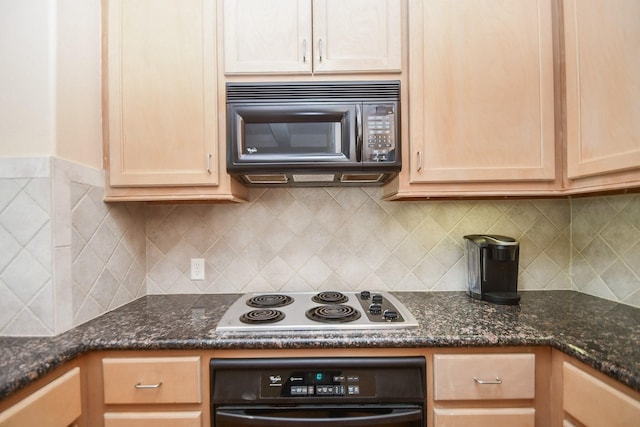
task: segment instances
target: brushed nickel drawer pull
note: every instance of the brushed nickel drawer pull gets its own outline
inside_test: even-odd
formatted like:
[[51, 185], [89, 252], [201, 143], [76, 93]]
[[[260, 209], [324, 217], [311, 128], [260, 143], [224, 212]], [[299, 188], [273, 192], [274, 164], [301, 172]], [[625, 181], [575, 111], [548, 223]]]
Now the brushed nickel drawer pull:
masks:
[[139, 382], [135, 386], [136, 389], [158, 389], [163, 383], [161, 380], [159, 383], [153, 384], [143, 384]]
[[474, 380], [477, 384], [482, 385], [497, 385], [502, 384], [502, 379], [498, 377], [497, 376], [495, 380], [481, 380], [476, 377], [474, 377]]

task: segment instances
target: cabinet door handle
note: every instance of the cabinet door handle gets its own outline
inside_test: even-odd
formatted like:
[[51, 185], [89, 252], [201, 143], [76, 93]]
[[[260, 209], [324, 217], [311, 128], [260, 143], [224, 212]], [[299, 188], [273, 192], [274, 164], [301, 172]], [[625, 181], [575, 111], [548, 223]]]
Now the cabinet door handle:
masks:
[[323, 43], [322, 39], [319, 39], [319, 62], [322, 62], [323, 60]]
[[303, 48], [303, 63], [306, 63], [307, 61], [307, 40], [305, 39], [303, 39], [302, 50]]
[[417, 153], [417, 172], [419, 172], [421, 171], [423, 166], [422, 161], [422, 153], [423, 152], [419, 151]]
[[474, 380], [477, 384], [482, 385], [497, 385], [502, 384], [502, 379], [498, 377], [495, 378], [495, 380], [483, 380], [479, 379], [476, 377], [474, 377]]
[[137, 389], [158, 389], [163, 383], [161, 380], [159, 383], [153, 384], [143, 384], [139, 382], [133, 386]]
[[211, 159], [212, 155], [210, 154], [208, 154], [207, 161], [207, 171], [210, 175], [212, 173], [211, 170]]

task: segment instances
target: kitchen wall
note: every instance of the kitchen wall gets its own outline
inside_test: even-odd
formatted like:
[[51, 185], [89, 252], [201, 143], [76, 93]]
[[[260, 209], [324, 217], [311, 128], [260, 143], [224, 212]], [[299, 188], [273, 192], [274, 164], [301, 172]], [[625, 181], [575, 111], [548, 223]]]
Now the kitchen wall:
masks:
[[53, 230], [51, 192], [51, 169], [49, 159], [18, 159], [14, 160], [0, 159], [0, 335], [52, 335], [55, 331], [54, 285], [53, 278]]
[[54, 1], [28, 0], [12, 1], [0, 1], [0, 133], [0, 157], [18, 157], [43, 158], [52, 156], [99, 169], [102, 164], [102, 124], [101, 107], [102, 103], [101, 44], [101, 0], [58, 0]]
[[571, 274], [574, 288], [582, 292], [631, 305], [640, 308], [640, 195], [618, 195], [620, 196], [580, 198], [571, 201], [572, 246]]
[[143, 204], [125, 204], [107, 205], [102, 202], [104, 191], [104, 175], [102, 171], [82, 166], [60, 159], [44, 157], [40, 158], [0, 158], [0, 335], [20, 335], [37, 336], [57, 334], [145, 294], [145, 209]]
[[[0, 335], [54, 335], [146, 294], [207, 293], [319, 289], [464, 290], [465, 266], [462, 235], [484, 231], [517, 237], [521, 244], [519, 289], [574, 289], [640, 308], [640, 195], [547, 200], [518, 200], [382, 202], [379, 188], [252, 189], [249, 204], [179, 204], [103, 203], [104, 172], [59, 159], [45, 158], [0, 159]], [[206, 281], [189, 280], [189, 261], [193, 256], [206, 259]]]
[[[640, 195], [547, 200], [380, 202], [378, 189], [344, 188], [252, 191], [250, 203], [238, 205], [185, 205], [103, 204], [103, 190], [101, 112], [101, 2], [97, 0], [59, 0], [55, 2], [26, 0], [0, 2], [0, 181], [0, 335], [54, 335], [143, 295], [183, 292], [229, 292], [320, 289], [461, 290], [464, 286], [463, 234], [495, 231], [521, 240], [520, 289], [572, 289], [640, 307]], [[189, 258], [206, 258], [206, 281], [189, 280]]]
[[[464, 290], [466, 273], [462, 236], [469, 233], [488, 232], [509, 235], [519, 240], [521, 245], [519, 288], [525, 290], [573, 289], [640, 308], [640, 195], [623, 195], [572, 199], [394, 202], [381, 202], [379, 190], [374, 188], [329, 188], [325, 189], [284, 189], [252, 190], [250, 203], [239, 205], [151, 205], [147, 207], [147, 293], [152, 294], [334, 289], [439, 290]], [[203, 257], [206, 261], [206, 281], [190, 281], [188, 268], [190, 257]]]
[[[571, 287], [569, 274], [570, 256], [570, 203], [565, 200], [382, 202], [379, 188], [318, 188], [253, 190], [250, 203], [239, 205], [153, 205], [147, 207], [147, 287], [149, 293], [226, 292], [333, 289], [432, 290], [463, 290], [467, 278], [462, 239], [465, 234], [485, 232], [505, 234], [521, 240], [520, 289], [567, 289]], [[189, 257], [206, 258], [206, 281], [189, 281]]]

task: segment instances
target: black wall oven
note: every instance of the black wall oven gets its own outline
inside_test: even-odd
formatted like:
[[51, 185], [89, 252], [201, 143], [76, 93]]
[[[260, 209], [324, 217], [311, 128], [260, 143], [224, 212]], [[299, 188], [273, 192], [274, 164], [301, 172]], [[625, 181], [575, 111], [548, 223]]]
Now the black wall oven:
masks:
[[212, 359], [210, 365], [212, 427], [250, 426], [271, 427], [315, 426], [340, 427], [372, 426], [381, 427], [424, 427], [426, 423], [426, 384], [425, 375], [426, 363], [424, 357], [360, 357], [356, 358], [294, 358], [272, 359]]
[[230, 83], [226, 84], [227, 120], [227, 171], [247, 185], [271, 184], [292, 185], [330, 185], [356, 183], [381, 184], [401, 170], [399, 130], [399, 105], [400, 83], [396, 81], [382, 81], [362, 82]]

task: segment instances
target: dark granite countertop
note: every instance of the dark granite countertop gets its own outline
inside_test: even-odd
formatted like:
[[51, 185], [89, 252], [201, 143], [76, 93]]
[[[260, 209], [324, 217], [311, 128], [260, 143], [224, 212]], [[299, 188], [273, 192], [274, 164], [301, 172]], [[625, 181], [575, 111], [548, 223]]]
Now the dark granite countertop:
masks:
[[55, 337], [0, 337], [0, 400], [61, 365], [89, 351], [106, 350], [322, 348], [443, 347], [514, 346], [551, 345], [640, 392], [640, 309], [571, 291], [523, 291], [520, 306], [500, 306], [470, 299], [462, 292], [394, 292], [395, 296], [410, 309], [420, 324], [419, 328], [397, 331], [322, 332], [236, 335], [215, 332], [216, 323], [225, 311], [240, 295], [226, 294], [146, 296]]

